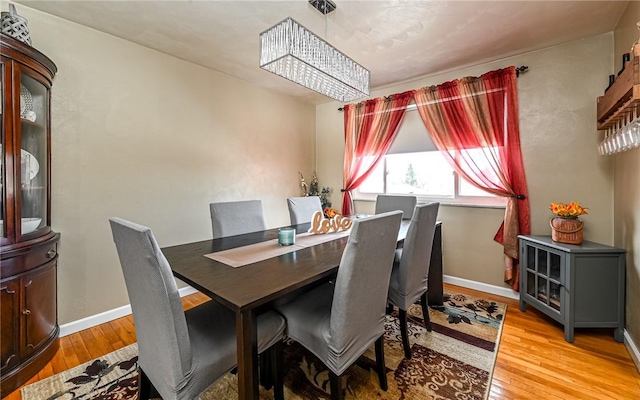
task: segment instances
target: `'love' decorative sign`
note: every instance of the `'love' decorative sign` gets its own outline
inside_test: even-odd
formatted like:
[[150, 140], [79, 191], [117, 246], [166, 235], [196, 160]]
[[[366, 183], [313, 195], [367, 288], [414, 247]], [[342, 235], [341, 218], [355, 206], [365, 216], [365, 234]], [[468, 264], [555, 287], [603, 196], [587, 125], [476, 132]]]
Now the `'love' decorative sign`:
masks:
[[314, 215], [312, 221], [312, 225], [309, 231], [310, 233], [319, 234], [325, 234], [331, 231], [335, 232], [339, 232], [341, 230], [345, 231], [351, 228], [352, 222], [350, 219], [342, 217], [341, 215], [337, 215], [331, 219], [327, 219], [323, 218], [323, 212], [317, 211]]

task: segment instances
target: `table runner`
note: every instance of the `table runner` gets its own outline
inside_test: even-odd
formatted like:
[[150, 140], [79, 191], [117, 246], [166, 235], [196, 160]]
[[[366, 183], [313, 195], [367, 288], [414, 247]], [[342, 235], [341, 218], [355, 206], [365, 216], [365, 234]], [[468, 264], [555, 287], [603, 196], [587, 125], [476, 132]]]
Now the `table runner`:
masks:
[[217, 252], [206, 254], [204, 256], [235, 268], [272, 258], [326, 242], [339, 239], [350, 234], [350, 230], [318, 235], [306, 232], [296, 235], [295, 244], [288, 246], [279, 246], [277, 239], [267, 241]]

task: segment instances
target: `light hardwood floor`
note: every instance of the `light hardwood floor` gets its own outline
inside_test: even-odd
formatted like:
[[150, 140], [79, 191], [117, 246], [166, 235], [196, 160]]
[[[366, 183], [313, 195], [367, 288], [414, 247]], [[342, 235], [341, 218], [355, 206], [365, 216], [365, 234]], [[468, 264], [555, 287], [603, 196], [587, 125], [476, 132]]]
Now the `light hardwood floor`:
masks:
[[[581, 329], [576, 331], [574, 344], [565, 343], [562, 326], [530, 307], [525, 314], [518, 310], [518, 301], [446, 284], [446, 290], [472, 295], [507, 303], [508, 307], [490, 390], [490, 399], [542, 400], [547, 399], [596, 399], [635, 400], [640, 399], [640, 375], [624, 345], [614, 341], [612, 329], [593, 330]], [[132, 316], [127, 316], [62, 338], [60, 349], [50, 363], [26, 384], [32, 383], [133, 343], [136, 339]], [[198, 293], [182, 298], [185, 309], [209, 300], [206, 296]], [[16, 400], [21, 398], [19, 389], [7, 396], [5, 400]]]

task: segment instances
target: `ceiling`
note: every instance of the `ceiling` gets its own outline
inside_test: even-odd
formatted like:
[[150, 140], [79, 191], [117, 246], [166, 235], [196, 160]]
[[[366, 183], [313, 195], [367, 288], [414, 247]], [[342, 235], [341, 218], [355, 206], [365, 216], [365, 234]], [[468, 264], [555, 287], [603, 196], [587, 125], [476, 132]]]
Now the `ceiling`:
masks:
[[313, 104], [325, 102], [330, 99], [258, 68], [259, 34], [289, 16], [371, 71], [371, 85], [372, 89], [422, 76], [486, 62], [610, 31], [614, 29], [628, 1], [476, 1], [334, 0], [338, 8], [325, 17], [305, 0], [275, 1], [249, 1], [179, 0], [173, 1], [17, 0], [21, 4], [239, 78], [260, 86], [291, 95]]

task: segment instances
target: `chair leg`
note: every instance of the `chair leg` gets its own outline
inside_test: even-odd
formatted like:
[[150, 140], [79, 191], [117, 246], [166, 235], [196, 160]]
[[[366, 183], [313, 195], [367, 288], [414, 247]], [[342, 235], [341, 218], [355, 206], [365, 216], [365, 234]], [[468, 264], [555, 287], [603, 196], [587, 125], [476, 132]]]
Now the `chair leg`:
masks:
[[375, 348], [377, 369], [379, 380], [380, 386], [382, 390], [386, 391], [388, 390], [388, 386], [386, 374], [386, 369], [384, 355], [384, 335], [383, 335], [375, 341]]
[[271, 354], [270, 356], [272, 364], [274, 395], [274, 400], [284, 400], [284, 362], [283, 349], [284, 345], [282, 339], [275, 344], [271, 348], [269, 351]]
[[148, 400], [150, 399], [153, 386], [151, 382], [148, 377], [140, 367], [138, 370], [138, 400]]
[[407, 326], [407, 321], [406, 310], [399, 309], [400, 328], [404, 351], [405, 357], [407, 359], [411, 359], [411, 351], [408, 337]]
[[427, 300], [427, 292], [426, 292], [420, 297], [423, 314], [424, 325], [427, 331], [431, 333], [432, 329], [430, 319], [429, 310]]
[[273, 377], [272, 365], [273, 359], [272, 361], [273, 351], [272, 353], [273, 345], [272, 348], [266, 350], [262, 352], [259, 356], [259, 375], [260, 383], [265, 389], [270, 390], [273, 385], [272, 375]]
[[386, 313], [387, 315], [391, 315], [393, 313], [393, 309], [395, 307], [390, 303], [387, 304]]
[[329, 371], [330, 383], [331, 396], [331, 400], [344, 400], [344, 395], [342, 389], [342, 377], [337, 375], [331, 371]]

